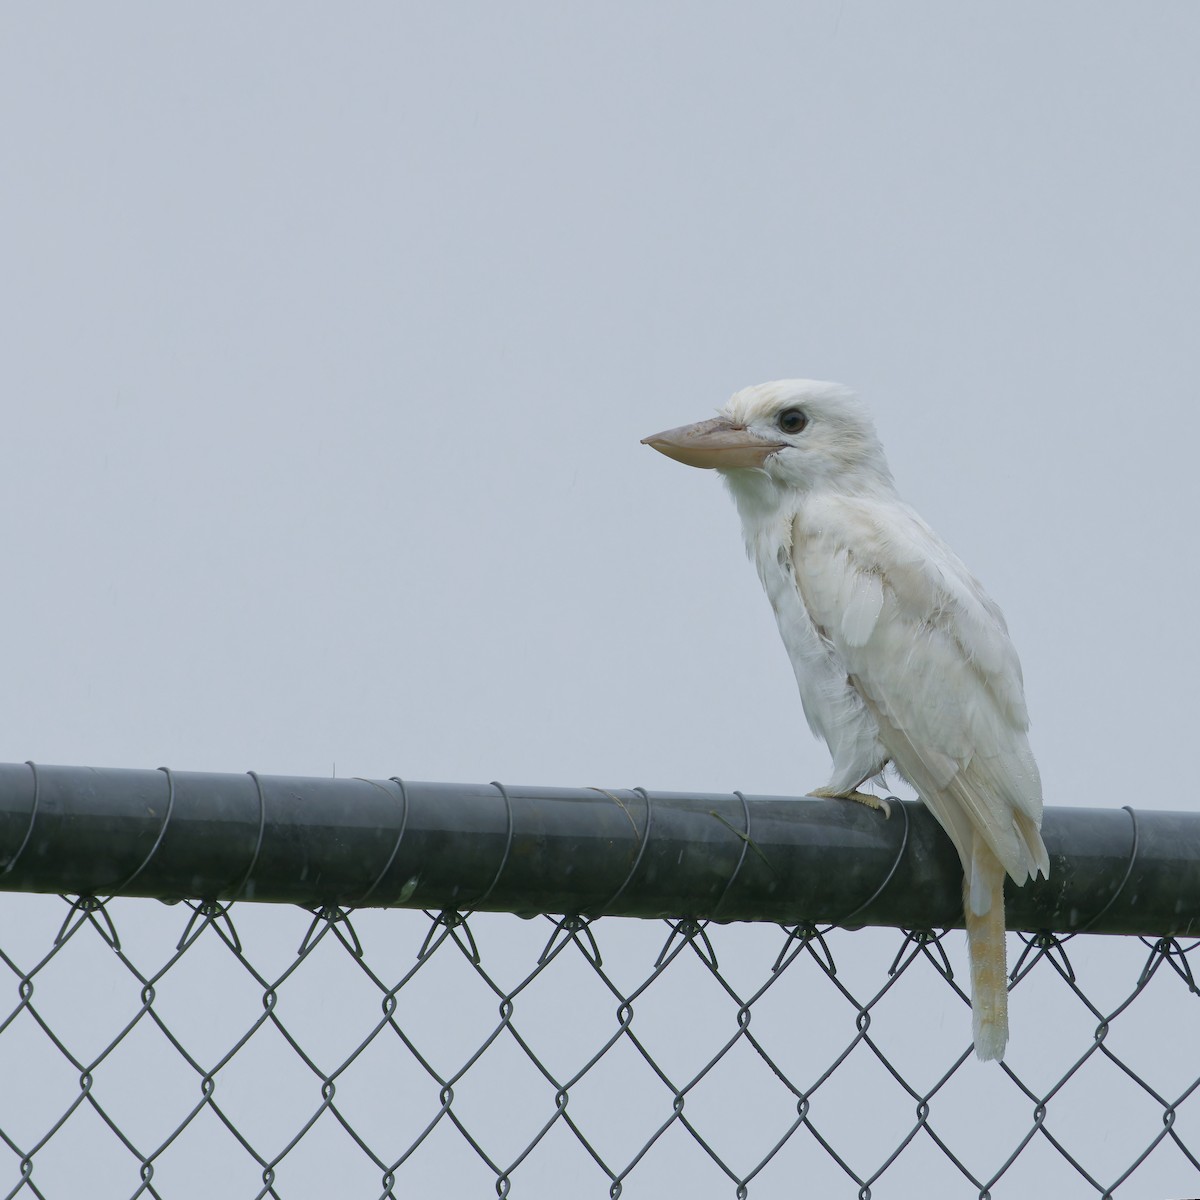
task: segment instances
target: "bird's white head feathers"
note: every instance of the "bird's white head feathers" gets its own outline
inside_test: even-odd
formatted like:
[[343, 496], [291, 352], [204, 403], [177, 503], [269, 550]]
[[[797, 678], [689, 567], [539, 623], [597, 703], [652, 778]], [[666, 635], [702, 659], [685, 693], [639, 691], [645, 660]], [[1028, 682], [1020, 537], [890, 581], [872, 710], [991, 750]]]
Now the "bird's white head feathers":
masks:
[[735, 494], [755, 495], [764, 503], [769, 493], [833, 490], [844, 495], [893, 492], [892, 478], [870, 416], [855, 394], [840, 384], [792, 378], [755, 385], [735, 393], [718, 417], [643, 438], [644, 443], [686, 465], [719, 470]]
[[[843, 493], [893, 488], [891, 473], [868, 410], [851, 390], [838, 383], [803, 379], [787, 379], [758, 384], [734, 393], [721, 414], [733, 425], [743, 427], [748, 435], [779, 447], [765, 457], [760, 468], [777, 485], [806, 491], [832, 487]], [[733, 472], [725, 471], [728, 481], [734, 485]]]

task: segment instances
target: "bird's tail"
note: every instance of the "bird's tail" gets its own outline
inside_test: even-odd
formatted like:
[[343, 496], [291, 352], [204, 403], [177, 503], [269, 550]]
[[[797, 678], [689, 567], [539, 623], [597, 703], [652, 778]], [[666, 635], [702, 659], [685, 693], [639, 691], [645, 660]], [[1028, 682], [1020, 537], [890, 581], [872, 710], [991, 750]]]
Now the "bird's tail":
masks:
[[1003, 1055], [1008, 1037], [1006, 949], [1003, 887], [1005, 876], [1004, 867], [980, 834], [976, 833], [973, 839], [971, 860], [964, 876], [964, 909], [970, 965], [974, 1044], [977, 1056], [983, 1060], [999, 1060]]

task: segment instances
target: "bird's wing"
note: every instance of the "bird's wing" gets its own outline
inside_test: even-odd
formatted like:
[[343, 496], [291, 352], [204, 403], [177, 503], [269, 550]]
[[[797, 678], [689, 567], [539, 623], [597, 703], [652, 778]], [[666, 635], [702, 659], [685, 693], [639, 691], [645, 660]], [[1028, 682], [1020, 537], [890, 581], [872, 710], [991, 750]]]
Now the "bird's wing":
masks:
[[966, 865], [970, 862], [974, 831], [979, 831], [1017, 882], [1049, 866], [1039, 831], [1042, 805], [1040, 780], [1025, 734], [1028, 724], [1020, 666], [1000, 611], [962, 563], [912, 509], [897, 501], [838, 497], [814, 502], [794, 521], [792, 555], [799, 589], [814, 623], [843, 659], [851, 682], [878, 720], [881, 738], [900, 772], [913, 784], [955, 842]]

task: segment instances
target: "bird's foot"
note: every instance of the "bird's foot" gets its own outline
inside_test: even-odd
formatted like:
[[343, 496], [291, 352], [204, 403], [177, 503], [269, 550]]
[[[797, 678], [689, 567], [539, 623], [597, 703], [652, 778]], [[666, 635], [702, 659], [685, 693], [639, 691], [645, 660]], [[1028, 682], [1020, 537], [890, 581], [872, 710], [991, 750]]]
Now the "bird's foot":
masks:
[[890, 804], [884, 799], [871, 794], [856, 790], [842, 791], [837, 791], [827, 787], [813, 789], [809, 794], [815, 797], [850, 800], [864, 805], [872, 809], [882, 811], [886, 819], [890, 818], [891, 812]]

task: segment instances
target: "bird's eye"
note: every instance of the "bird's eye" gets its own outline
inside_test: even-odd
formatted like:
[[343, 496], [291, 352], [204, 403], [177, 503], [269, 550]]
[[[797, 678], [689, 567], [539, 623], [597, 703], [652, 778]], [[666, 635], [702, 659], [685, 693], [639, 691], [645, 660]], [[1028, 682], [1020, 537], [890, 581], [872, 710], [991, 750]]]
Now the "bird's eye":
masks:
[[778, 419], [778, 427], [786, 434], [796, 434], [804, 430], [808, 422], [808, 418], [804, 411], [798, 408], [791, 408], [782, 412]]

